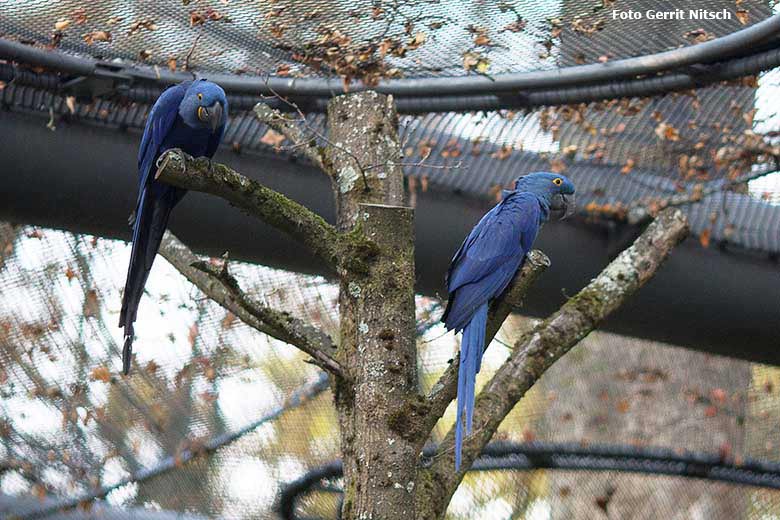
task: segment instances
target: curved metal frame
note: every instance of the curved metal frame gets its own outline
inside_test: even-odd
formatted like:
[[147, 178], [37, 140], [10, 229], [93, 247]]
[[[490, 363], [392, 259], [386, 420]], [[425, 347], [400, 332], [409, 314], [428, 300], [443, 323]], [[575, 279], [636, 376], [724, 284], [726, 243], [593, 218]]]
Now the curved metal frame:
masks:
[[[396, 96], [399, 112], [407, 113], [524, 108], [553, 104], [583, 102], [617, 97], [642, 96], [695, 87], [760, 71], [780, 65], [780, 41], [772, 37], [780, 32], [780, 13], [732, 34], [700, 44], [644, 56], [603, 63], [582, 65], [553, 70], [503, 74], [491, 77], [479, 76], [392, 79], [382, 82], [374, 90]], [[73, 56], [61, 52], [49, 51], [0, 38], [0, 57], [10, 61], [39, 66], [62, 73], [98, 79], [104, 82], [125, 87], [125, 94], [142, 95], [139, 85], [162, 87], [194, 77], [189, 73], [138, 67]], [[275, 94], [294, 97], [301, 107], [310, 111], [324, 111], [328, 97], [344, 93], [344, 87], [340, 78], [306, 78], [252, 77], [223, 74], [208, 74], [209, 78], [221, 84], [229, 94], [237, 96], [238, 108], [249, 108], [258, 96]], [[756, 53], [755, 47], [768, 44], [769, 48]], [[366, 86], [354, 85], [351, 90], [364, 90]], [[60, 85], [67, 88], [77, 81]], [[751, 48], [752, 53], [737, 54]]]
[[[499, 471], [503, 470], [526, 471], [538, 469], [601, 471], [612, 471], [694, 478], [780, 490], [780, 463], [770, 463], [746, 458], [738, 464], [717, 455], [694, 453], [681, 453], [665, 448], [638, 448], [631, 446], [609, 445], [583, 445], [576, 443], [548, 443], [544, 442], [518, 443], [502, 441], [488, 444], [472, 467], [470, 471]], [[295, 509], [297, 498], [313, 490], [341, 493], [339, 488], [318, 486], [321, 481], [342, 477], [342, 461], [336, 460], [313, 469], [301, 477], [283, 487], [277, 505], [280, 516], [286, 520], [296, 520]], [[435, 447], [427, 447], [423, 453], [423, 457], [431, 457], [435, 452]]]

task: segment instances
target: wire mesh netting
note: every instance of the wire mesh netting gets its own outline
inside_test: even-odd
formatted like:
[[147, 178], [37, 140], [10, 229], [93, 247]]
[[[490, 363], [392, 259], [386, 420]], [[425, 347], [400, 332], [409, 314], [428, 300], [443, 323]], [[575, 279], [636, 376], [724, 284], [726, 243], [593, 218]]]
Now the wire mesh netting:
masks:
[[[337, 472], [313, 482], [282, 504], [284, 485], [326, 467], [339, 457], [338, 424], [327, 379], [294, 348], [254, 331], [206, 297], [160, 257], [154, 266], [140, 310], [134, 378], [119, 378], [121, 331], [115, 326], [130, 246], [119, 241], [17, 223], [0, 223], [0, 518], [64, 518], [63, 505], [106, 518], [266, 518], [285, 510], [291, 518], [338, 519], [342, 483]], [[207, 0], [112, 2], [11, 0], [0, 3], [0, 37], [49, 51], [136, 68], [153, 78], [167, 71], [297, 80], [335, 78], [349, 87], [420, 78], [500, 78], [505, 75], [563, 70], [700, 45], [753, 26], [778, 12], [773, 2], [755, 0], [647, 1], [544, 2], [268, 1]], [[666, 450], [668, 475], [655, 475], [638, 461], [633, 472], [614, 472], [614, 458], [572, 459], [554, 468], [529, 455], [467, 475], [449, 507], [448, 518], [643, 518], [780, 519], [778, 487], [780, 452], [780, 372], [777, 368], [601, 332], [589, 336], [541, 379], [505, 420], [494, 440], [532, 446]], [[539, 170], [565, 172], [577, 185], [581, 223], [641, 222], [642, 213], [677, 204], [685, 210], [701, 247], [776, 259], [780, 251], [779, 69], [765, 66], [725, 82], [713, 79], [723, 67], [693, 66], [680, 72], [697, 78], [696, 88], [645, 96], [604, 95], [573, 104], [515, 107], [533, 91], [502, 93], [500, 109], [447, 111], [404, 110], [399, 122], [409, 204], [424, 190], [453, 192], [493, 199], [521, 173]], [[162, 85], [136, 84], [117, 73], [116, 84], [90, 83], [92, 78], [11, 60], [0, 63], [0, 101], [4, 110], [46, 117], [55, 135], [81, 123], [124, 132], [135, 140]], [[337, 285], [323, 278], [235, 262], [232, 271], [251, 296], [338, 335]], [[227, 91], [233, 108], [223, 144], [237, 153], [295, 155], [295, 145], [259, 121], [250, 109], [256, 101], [271, 103], [292, 114], [305, 135], [324, 143], [328, 133], [322, 106]], [[442, 310], [439, 298], [416, 297], [420, 387], [427, 392], [458, 350], [458, 340], [438, 323]], [[507, 345], [534, 320], [513, 315], [488, 351], [477, 384], [484, 384], [508, 354]], [[713, 19], [619, 19], [612, 12], [669, 12], [679, 8], [730, 13]], [[455, 419], [452, 406], [432, 434], [431, 444], [441, 441]], [[757, 461], [767, 464], [764, 481], [744, 468]], [[673, 462], [691, 453], [708, 455], [709, 462]]]
[[[87, 5], [77, 0], [56, 2], [25, 0], [5, 2], [0, 8], [0, 31], [9, 36], [83, 55], [143, 62], [176, 69], [186, 62], [200, 70], [250, 74], [274, 74], [291, 76], [344, 75], [353, 77], [463, 75], [471, 71], [492, 74], [546, 70], [609, 59], [639, 56], [720, 37], [767, 17], [772, 12], [766, 1], [745, 0], [734, 13], [732, 1], [714, 0], [696, 2], [695, 8], [714, 12], [728, 7], [729, 19], [702, 20], [647, 19], [642, 30], [654, 38], [638, 33], [630, 21], [613, 19], [614, 2], [501, 2], [379, 1], [331, 2], [322, 0], [250, 2], [197, 1], [169, 2], [97, 2]], [[692, 8], [690, 2], [644, 1], [641, 8], [658, 12]]]
[[[110, 489], [103, 513], [139, 506], [226, 518], [264, 517], [274, 509], [281, 486], [338, 457], [338, 428], [327, 384], [292, 348], [252, 331], [204, 297], [161, 258], [150, 279], [137, 342], [137, 375], [130, 380], [119, 378], [119, 332], [114, 325], [129, 247], [124, 243], [52, 230], [4, 224], [2, 230], [0, 325], [2, 348], [2, 472], [0, 488], [5, 495], [29, 494], [42, 499], [29, 502], [4, 499], [5, 514], [23, 518], [47, 504], [54, 506]], [[496, 441], [615, 444], [717, 454], [724, 463], [741, 464], [747, 459], [778, 460], [779, 370], [605, 333], [594, 333], [544, 376], [503, 423]], [[623, 518], [649, 517], [691, 517], [706, 511], [706, 518], [772, 518], [780, 513], [777, 491], [747, 486], [620, 473], [552, 470], [524, 471], [481, 471], [468, 476], [451, 505], [451, 518], [563, 518], [606, 510]], [[334, 331], [336, 287], [320, 279], [238, 264], [233, 269], [251, 294]], [[458, 347], [437, 323], [442, 309], [434, 299], [418, 298], [421, 386], [430, 388]], [[334, 518], [339, 500], [338, 479], [333, 486], [321, 486], [299, 496], [293, 509], [299, 518]], [[484, 383], [509, 353], [503, 343], [532, 324], [527, 318], [510, 318], [487, 355], [477, 384]], [[454, 418], [452, 408], [433, 434], [432, 442], [440, 441]]]

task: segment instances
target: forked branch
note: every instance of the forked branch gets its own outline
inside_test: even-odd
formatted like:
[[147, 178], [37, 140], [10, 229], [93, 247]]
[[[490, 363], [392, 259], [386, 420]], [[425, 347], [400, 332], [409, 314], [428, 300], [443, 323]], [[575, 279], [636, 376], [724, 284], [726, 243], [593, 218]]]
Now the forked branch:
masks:
[[224, 269], [220, 269], [200, 260], [191, 250], [169, 231], [165, 232], [159, 251], [161, 255], [207, 296], [235, 315], [245, 323], [259, 331], [296, 347], [311, 356], [315, 364], [339, 377], [346, 376], [341, 366], [334, 358], [335, 346], [331, 338], [321, 330], [292, 316], [287, 313], [270, 308], [252, 300], [243, 292], [234, 278]]

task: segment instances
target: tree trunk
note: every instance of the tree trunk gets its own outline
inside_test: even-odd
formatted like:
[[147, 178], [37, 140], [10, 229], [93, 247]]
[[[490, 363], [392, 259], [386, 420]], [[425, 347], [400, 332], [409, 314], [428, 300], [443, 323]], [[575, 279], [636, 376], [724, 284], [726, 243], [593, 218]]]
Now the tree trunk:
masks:
[[414, 333], [414, 302], [413, 211], [403, 206], [403, 178], [399, 163], [400, 149], [397, 134], [397, 115], [391, 98], [370, 91], [334, 98], [328, 106], [329, 138], [331, 142], [328, 160], [332, 166], [339, 230], [360, 233], [377, 244], [379, 252], [368, 264], [365, 272], [340, 272], [340, 343], [338, 359], [351, 380], [338, 382], [334, 390], [340, 425], [345, 487], [342, 516], [345, 520], [374, 518], [408, 520], [415, 516], [412, 497], [419, 446], [417, 442], [405, 439], [394, 430], [398, 407], [416, 392], [416, 349]]

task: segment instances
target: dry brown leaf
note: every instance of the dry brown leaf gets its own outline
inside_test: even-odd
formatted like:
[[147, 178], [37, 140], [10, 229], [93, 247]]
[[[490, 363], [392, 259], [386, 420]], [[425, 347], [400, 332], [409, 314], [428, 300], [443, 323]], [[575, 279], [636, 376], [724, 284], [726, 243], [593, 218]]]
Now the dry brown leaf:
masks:
[[702, 247], [707, 248], [709, 247], [711, 238], [711, 231], [708, 229], [704, 229], [706, 230], [703, 230], [699, 237], [699, 241], [702, 246]]
[[228, 311], [225, 316], [221, 321], [221, 325], [222, 329], [226, 329], [230, 328], [235, 321], [236, 319], [235, 315], [231, 312]]
[[678, 141], [680, 138], [678, 130], [671, 125], [665, 122], [662, 122], [656, 127], [655, 132], [656, 136], [661, 140]]
[[491, 158], [494, 158], [500, 160], [504, 160], [511, 156], [513, 149], [511, 145], [503, 145], [497, 150], [491, 154]]
[[71, 114], [75, 114], [76, 110], [76, 98], [73, 96], [67, 96], [65, 100], [66, 101], [66, 105], [70, 113]]
[[111, 382], [111, 374], [108, 368], [103, 366], [93, 368], [90, 374], [90, 379], [93, 381], [101, 381], [107, 383]]
[[83, 308], [83, 315], [86, 317], [95, 317], [99, 316], [100, 311], [100, 307], [97, 292], [93, 289], [91, 289], [86, 292]]
[[527, 24], [525, 20], [518, 18], [517, 20], [505, 26], [501, 31], [507, 31], [516, 33], [524, 30]]
[[748, 23], [749, 19], [749, 12], [745, 9], [739, 9], [735, 11], [735, 15], [742, 25], [746, 25]]
[[62, 31], [64, 30], [71, 25], [72, 21], [69, 19], [62, 19], [55, 22], [55, 31]]
[[485, 73], [489, 70], [490, 62], [486, 57], [474, 52], [467, 52], [463, 54], [463, 66], [466, 71], [470, 71], [474, 70], [480, 73]]
[[82, 38], [88, 45], [92, 45], [96, 42], [110, 42], [112, 38], [110, 32], [106, 31], [95, 31], [83, 34]]
[[274, 147], [279, 147], [285, 139], [283, 135], [277, 132], [272, 129], [268, 129], [267, 131], [260, 140], [261, 143]]
[[633, 158], [629, 158], [623, 166], [620, 171], [621, 174], [625, 175], [631, 172], [633, 169], [635, 165], [635, 161]]
[[191, 326], [188, 333], [188, 341], [190, 345], [194, 347], [196, 341], [198, 336], [199, 330], [199, 328], [197, 322], [196, 322], [191, 325]]
[[144, 20], [138, 21], [131, 23], [127, 35], [129, 36], [134, 34], [138, 32], [142, 29], [150, 31], [155, 31], [158, 27], [153, 19], [148, 19]]
[[85, 24], [88, 19], [86, 12], [86, 10], [82, 7], [77, 8], [77, 9], [70, 13], [70, 16], [76, 24], [81, 25]]

